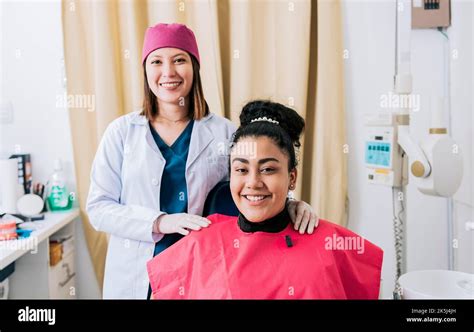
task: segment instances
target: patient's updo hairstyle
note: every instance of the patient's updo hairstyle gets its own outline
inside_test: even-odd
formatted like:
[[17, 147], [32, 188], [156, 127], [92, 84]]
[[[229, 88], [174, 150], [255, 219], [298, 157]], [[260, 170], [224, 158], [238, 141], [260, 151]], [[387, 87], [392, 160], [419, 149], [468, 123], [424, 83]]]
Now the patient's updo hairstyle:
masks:
[[299, 139], [303, 131], [305, 124], [304, 120], [296, 111], [281, 104], [265, 100], [258, 100], [249, 102], [245, 105], [240, 115], [240, 126], [233, 136], [231, 146], [235, 146], [238, 141], [246, 137], [258, 137], [265, 136], [273, 140], [289, 158], [288, 168], [290, 172], [297, 166], [297, 160], [295, 152], [295, 148], [299, 148], [301, 145]]

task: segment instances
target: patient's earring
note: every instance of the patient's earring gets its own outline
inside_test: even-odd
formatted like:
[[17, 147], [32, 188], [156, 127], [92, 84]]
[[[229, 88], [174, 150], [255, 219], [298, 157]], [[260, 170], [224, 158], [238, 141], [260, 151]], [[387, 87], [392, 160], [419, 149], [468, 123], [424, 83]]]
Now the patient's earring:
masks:
[[294, 185], [295, 184], [290, 184], [289, 189], [287, 196], [289, 200], [295, 200], [293, 189], [295, 188]]

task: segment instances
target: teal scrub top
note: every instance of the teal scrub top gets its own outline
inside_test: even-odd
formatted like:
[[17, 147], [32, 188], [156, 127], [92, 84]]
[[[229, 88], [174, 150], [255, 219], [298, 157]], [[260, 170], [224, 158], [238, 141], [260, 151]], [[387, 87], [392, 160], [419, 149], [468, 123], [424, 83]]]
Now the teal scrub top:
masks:
[[[152, 135], [166, 162], [161, 180], [160, 197], [160, 210], [168, 214], [181, 213], [186, 213], [188, 204], [187, 187], [185, 175], [186, 165], [189, 150], [190, 142], [194, 122], [192, 119], [184, 130], [171, 146], [167, 145], [150, 123]], [[176, 242], [184, 236], [178, 233], [173, 234], [167, 234], [155, 245], [154, 256], [158, 254]]]

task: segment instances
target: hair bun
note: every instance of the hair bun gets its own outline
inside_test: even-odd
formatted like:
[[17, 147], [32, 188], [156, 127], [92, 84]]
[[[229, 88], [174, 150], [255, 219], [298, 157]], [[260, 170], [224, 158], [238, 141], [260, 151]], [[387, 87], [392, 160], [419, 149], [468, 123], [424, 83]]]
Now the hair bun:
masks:
[[[257, 100], [249, 102], [245, 105], [240, 115], [240, 120], [241, 126], [246, 126], [251, 124], [254, 119], [265, 117], [279, 122], [278, 126], [280, 126], [284, 131], [288, 133], [295, 146], [299, 147], [300, 145], [299, 139], [304, 128], [305, 123], [303, 118], [294, 110], [279, 103], [272, 102], [267, 100]], [[270, 124], [272, 122], [266, 121]]]

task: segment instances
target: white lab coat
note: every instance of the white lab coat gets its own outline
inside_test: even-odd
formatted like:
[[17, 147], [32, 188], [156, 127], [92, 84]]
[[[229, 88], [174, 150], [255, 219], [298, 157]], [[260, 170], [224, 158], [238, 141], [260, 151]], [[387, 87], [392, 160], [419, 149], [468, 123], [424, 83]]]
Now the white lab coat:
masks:
[[[165, 161], [152, 136], [147, 119], [135, 112], [121, 117], [112, 122], [106, 130], [97, 151], [92, 167], [90, 189], [87, 202], [87, 211], [91, 223], [96, 230], [105, 232], [110, 234], [106, 263], [103, 292], [103, 298], [125, 298], [146, 299], [149, 285], [146, 263], [153, 257], [155, 243], [162, 239], [163, 235], [152, 233], [153, 223], [163, 212], [160, 211], [160, 187]], [[188, 199], [188, 214], [201, 215], [206, 198], [210, 190], [219, 182], [228, 178], [229, 163], [227, 154], [229, 141], [236, 128], [228, 119], [211, 114], [194, 123], [186, 166], [186, 176]]]

